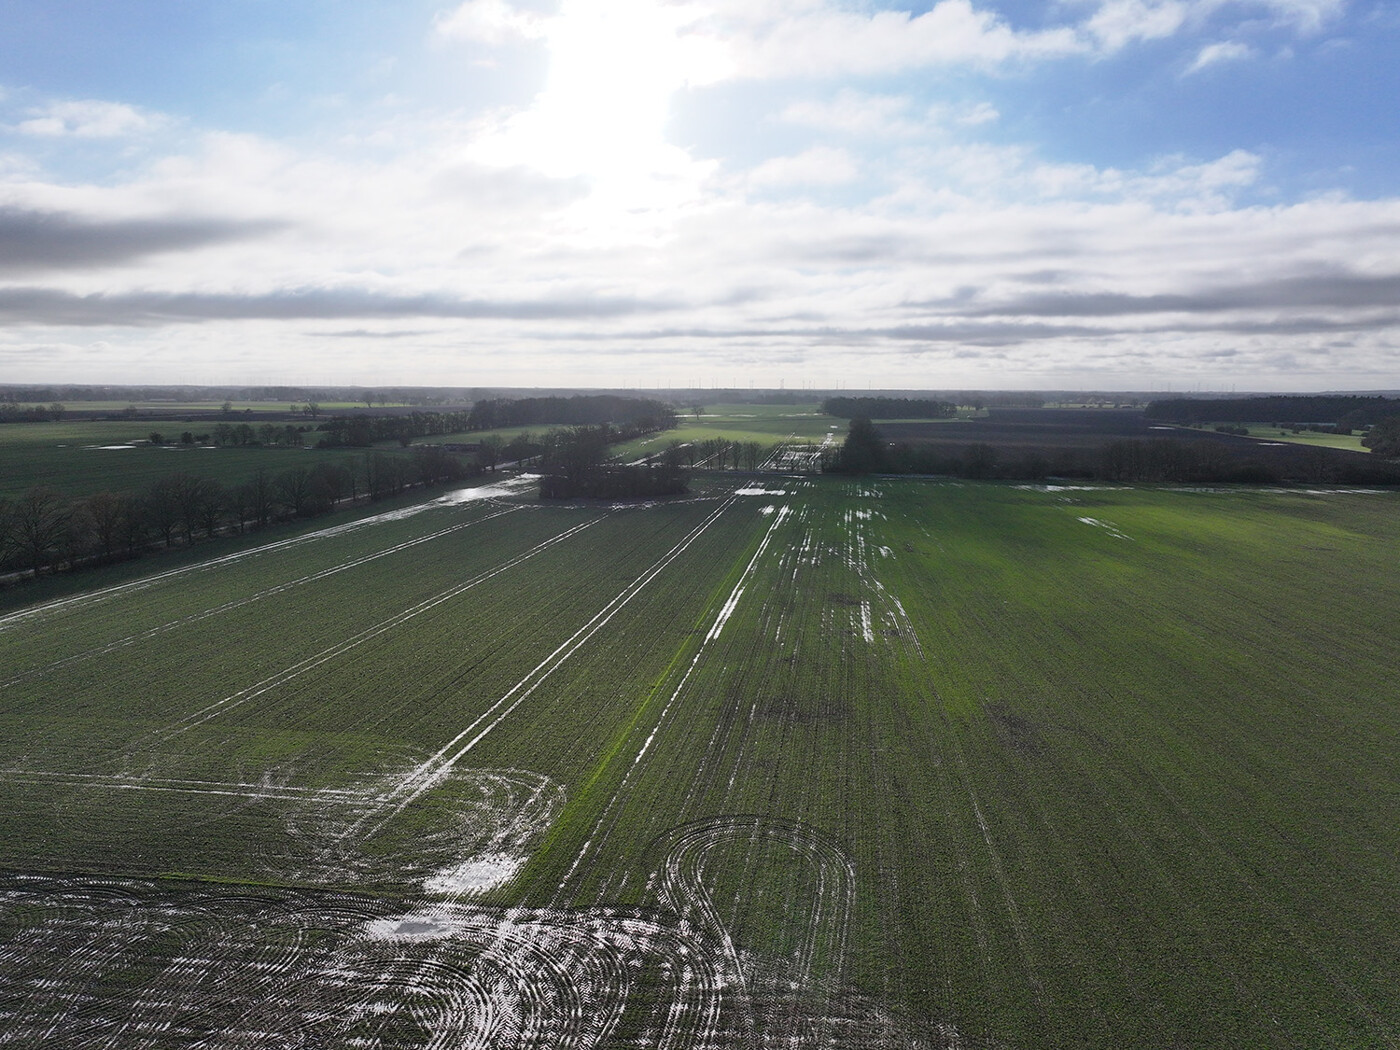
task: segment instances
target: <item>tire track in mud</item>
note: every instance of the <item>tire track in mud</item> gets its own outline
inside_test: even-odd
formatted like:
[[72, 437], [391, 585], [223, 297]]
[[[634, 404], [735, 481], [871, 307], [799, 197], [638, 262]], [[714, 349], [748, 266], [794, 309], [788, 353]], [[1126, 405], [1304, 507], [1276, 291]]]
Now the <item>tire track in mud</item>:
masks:
[[[697, 931], [697, 940], [714, 945], [712, 954], [726, 963], [719, 989], [734, 987], [745, 1041], [753, 1045], [772, 1040], [766, 1024], [759, 1023], [759, 1014], [772, 1012], [776, 999], [790, 1018], [803, 1017], [799, 998], [825, 988], [828, 994], [822, 997], [822, 1009], [806, 1019], [822, 1030], [787, 1034], [794, 1039], [826, 1045], [831, 1041], [834, 1017], [830, 1008], [830, 990], [840, 985], [855, 894], [855, 867], [843, 849], [831, 839], [803, 823], [747, 815], [715, 817], [680, 826], [662, 838], [670, 843], [655, 884], [661, 901]], [[817, 887], [810, 918], [796, 956], [780, 983], [747, 971], [743, 957], [706, 884], [705, 867], [716, 847], [731, 843], [754, 850], [761, 841], [788, 847], [817, 875]], [[818, 957], [827, 963], [820, 983], [815, 978]]]
[[[408, 775], [391, 791], [387, 802], [395, 806], [364, 837], [370, 837], [417, 799], [449, 775], [456, 764], [536, 691], [543, 682], [566, 662], [639, 594], [706, 533], [734, 503], [734, 496], [725, 500], [661, 557], [628, 584], [596, 614], [545, 658], [482, 714]], [[363, 822], [358, 822], [346, 834], [354, 834]]]
[[0, 1046], [143, 1050], [176, 1045], [231, 1050], [284, 1050], [289, 1047], [376, 1046], [383, 1050], [478, 1047], [582, 1050], [607, 1041], [628, 1007], [628, 996], [646, 967], [659, 968], [673, 994], [663, 1007], [642, 1006], [649, 1044], [672, 1048], [697, 1045], [692, 1035], [714, 1012], [693, 975], [711, 970], [705, 952], [675, 926], [635, 911], [598, 909], [585, 913], [438, 904], [408, 910], [377, 898], [292, 891], [184, 890], [137, 882], [108, 885], [57, 877], [20, 877], [27, 889], [0, 894], [0, 918], [23, 912], [14, 933], [0, 942]]
[[499, 565], [418, 603], [267, 678], [184, 717], [147, 737], [152, 743], [161, 743], [240, 706], [346, 653], [512, 569], [601, 521], [600, 517], [573, 527], [548, 539]]
[[438, 539], [523, 509], [518, 507], [510, 507], [468, 522], [464, 522], [298, 578], [280, 583], [250, 595], [179, 618], [27, 671], [0, 682], [1, 690], [42, 676], [69, 665], [108, 654], [179, 628], [192, 625], [214, 616], [233, 611], [274, 596]]

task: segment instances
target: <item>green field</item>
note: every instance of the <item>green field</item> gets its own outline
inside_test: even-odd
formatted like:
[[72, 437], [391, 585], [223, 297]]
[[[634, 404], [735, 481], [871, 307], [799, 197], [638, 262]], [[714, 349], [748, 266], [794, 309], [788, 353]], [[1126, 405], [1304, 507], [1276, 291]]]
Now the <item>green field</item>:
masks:
[[661, 451], [674, 442], [699, 443], [715, 438], [735, 442], [757, 442], [766, 446], [781, 442], [821, 444], [830, 434], [835, 442], [844, 437], [847, 421], [822, 414], [819, 405], [704, 404], [699, 417], [682, 409], [678, 410], [677, 427], [614, 447], [617, 459], [629, 459]]
[[1295, 434], [1290, 430], [1256, 424], [1248, 425], [1249, 436], [1264, 441], [1279, 441], [1359, 452], [1370, 454], [1370, 449], [1361, 444], [1362, 434], [1336, 434], [1307, 431], [1301, 431]]
[[[52, 423], [19, 423], [0, 426], [0, 497], [15, 497], [35, 486], [51, 487], [70, 497], [83, 497], [99, 491], [139, 492], [163, 477], [179, 472], [212, 477], [227, 485], [242, 483], [260, 471], [272, 474], [297, 466], [310, 466], [328, 456], [345, 463], [363, 456], [368, 449], [307, 450], [281, 447], [237, 447], [185, 446], [178, 443], [182, 432], [207, 433], [211, 425], [142, 421], [72, 421]], [[161, 433], [166, 443], [156, 446], [146, 443], [152, 430]], [[317, 436], [308, 432], [306, 440], [313, 444]]]
[[[1396, 684], [1396, 493], [1020, 486], [770, 477], [763, 483], [706, 481], [690, 498], [648, 506], [540, 505], [517, 484], [294, 538], [0, 616], [0, 1045], [90, 1046], [785, 1046], [1053, 1048], [1391, 1047], [1400, 1039], [1400, 789]], [[776, 412], [751, 424], [774, 439], [795, 421]]]

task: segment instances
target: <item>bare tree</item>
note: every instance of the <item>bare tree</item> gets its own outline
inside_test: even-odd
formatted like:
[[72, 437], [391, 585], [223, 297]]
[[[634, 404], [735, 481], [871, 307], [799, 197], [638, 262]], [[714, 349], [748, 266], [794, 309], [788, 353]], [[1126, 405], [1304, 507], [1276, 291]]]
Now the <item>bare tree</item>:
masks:
[[47, 566], [53, 563], [64, 549], [68, 539], [66, 535], [73, 518], [71, 506], [62, 494], [51, 488], [38, 486], [28, 490], [13, 503], [10, 514], [10, 542], [18, 558], [30, 567], [36, 576]]

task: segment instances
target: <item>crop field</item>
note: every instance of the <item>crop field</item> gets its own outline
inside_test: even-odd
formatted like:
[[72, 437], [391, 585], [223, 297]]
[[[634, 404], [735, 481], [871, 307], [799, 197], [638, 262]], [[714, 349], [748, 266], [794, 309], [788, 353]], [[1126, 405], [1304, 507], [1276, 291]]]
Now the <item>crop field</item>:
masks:
[[[163, 434], [167, 442], [178, 442], [182, 430], [204, 432], [208, 425], [158, 422], [108, 421], [10, 424], [0, 428], [0, 497], [14, 497], [37, 485], [52, 487], [67, 496], [80, 497], [100, 491], [136, 491], [177, 472], [209, 477], [230, 485], [245, 482], [261, 470], [271, 474], [296, 466], [311, 466], [328, 458], [344, 464], [363, 456], [367, 449], [337, 449], [309, 451], [289, 448], [182, 446], [177, 443], [152, 446], [144, 443], [153, 430]], [[306, 435], [313, 443], [317, 435]]]
[[616, 446], [613, 452], [617, 458], [627, 459], [659, 452], [674, 442], [699, 444], [714, 438], [737, 442], [757, 442], [766, 446], [781, 442], [808, 443], [818, 445], [831, 441], [839, 442], [845, 435], [848, 421], [823, 414], [818, 405], [717, 404], [702, 406], [700, 417], [678, 409], [678, 427]]
[[1266, 441], [1275, 441], [1346, 450], [1369, 454], [1371, 450], [1361, 444], [1362, 434], [1338, 434], [1303, 431], [1296, 434], [1289, 430], [1255, 424], [1247, 427], [1250, 436]]
[[521, 479], [300, 535], [0, 615], [0, 1047], [148, 1048], [475, 1047], [1219, 1048], [1379, 1048], [1400, 1046], [1400, 699], [1395, 682], [1400, 493], [1373, 491], [1024, 486], [774, 476], [701, 482], [688, 498], [650, 504], [540, 504]]

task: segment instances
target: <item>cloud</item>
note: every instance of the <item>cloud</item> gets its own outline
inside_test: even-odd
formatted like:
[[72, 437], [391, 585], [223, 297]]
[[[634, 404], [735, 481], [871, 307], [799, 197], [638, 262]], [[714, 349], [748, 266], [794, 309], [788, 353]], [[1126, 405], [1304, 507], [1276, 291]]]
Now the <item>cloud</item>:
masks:
[[285, 222], [168, 217], [129, 219], [94, 219], [63, 212], [35, 210], [12, 206], [0, 206], [0, 273], [41, 269], [87, 269], [113, 266], [158, 253], [193, 250], [207, 246], [258, 237], [287, 227]]
[[1174, 35], [1184, 24], [1190, 11], [1189, 6], [1181, 0], [1106, 0], [1084, 26], [1085, 30], [1096, 39], [1102, 49], [1112, 52], [1138, 41], [1157, 39]]
[[[1302, 33], [1312, 33], [1321, 29], [1324, 24], [1342, 15], [1345, 9], [1347, 0], [1241, 0], [1243, 6], [1259, 6], [1271, 11], [1279, 24], [1294, 27]], [[1226, 0], [1216, 0], [1222, 3]]]
[[789, 104], [778, 117], [784, 122], [860, 138], [911, 138], [928, 134], [947, 124], [971, 127], [996, 121], [1000, 116], [995, 107], [985, 101], [962, 107], [939, 105], [917, 109], [909, 96], [874, 94], [844, 89], [830, 99], [806, 99]]
[[46, 137], [113, 138], [135, 136], [160, 129], [169, 123], [169, 118], [120, 103], [100, 100], [58, 101], [32, 110], [30, 118], [19, 123], [13, 130], [25, 135]]
[[1290, 310], [1328, 308], [1352, 310], [1392, 310], [1400, 299], [1400, 275], [1369, 275], [1329, 269], [1317, 273], [1183, 293], [1142, 295], [1118, 293], [1062, 294], [1030, 296], [972, 310], [958, 308], [963, 316], [984, 316], [1008, 314], [1045, 316], [1106, 317], [1167, 313], [1211, 313], [1247, 310]]
[[1193, 63], [1187, 69], [1184, 75], [1195, 73], [1207, 67], [1221, 62], [1236, 61], [1251, 57], [1254, 53], [1252, 49], [1246, 45], [1235, 42], [1220, 42], [1205, 46], [1198, 53]]
[[921, 124], [909, 118], [912, 101], [908, 97], [872, 94], [847, 89], [828, 100], [804, 100], [790, 104], [780, 113], [780, 119], [789, 123], [863, 137], [908, 136], [920, 133]]
[[520, 10], [502, 0], [467, 0], [454, 10], [439, 14], [434, 22], [434, 29], [444, 37], [492, 45], [499, 45], [512, 40], [530, 40], [543, 38], [546, 31], [546, 20], [532, 12]]
[[748, 180], [751, 185], [763, 188], [791, 186], [837, 186], [855, 181], [859, 176], [859, 167], [849, 153], [842, 149], [818, 146], [796, 155], [773, 158], [762, 163], [749, 174]]
[[0, 288], [0, 325], [143, 326], [237, 320], [323, 320], [352, 318], [415, 317], [528, 320], [598, 319], [674, 309], [680, 304], [660, 300], [644, 301], [634, 298], [581, 295], [523, 300], [461, 298], [447, 294], [396, 295], [361, 288], [297, 288], [250, 294], [190, 292], [140, 292], [79, 294], [59, 289], [35, 287]]
[[810, 77], [827, 79], [843, 75], [886, 75], [927, 66], [995, 65], [1012, 60], [1061, 56], [1081, 52], [1086, 48], [1071, 28], [1060, 27], [1030, 32], [1016, 31], [990, 12], [976, 10], [969, 0], [940, 0], [928, 11], [918, 15], [902, 10], [851, 11], [823, 5], [803, 5], [796, 11], [789, 5], [757, 5], [757, 11], [738, 12], [731, 8], [713, 24], [735, 55], [735, 73], [747, 77]]

